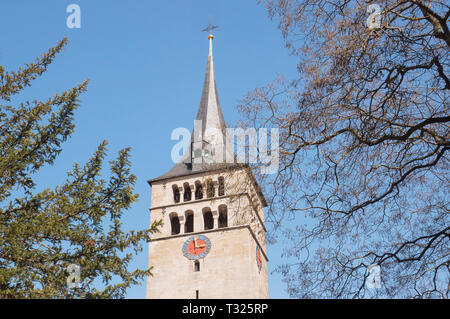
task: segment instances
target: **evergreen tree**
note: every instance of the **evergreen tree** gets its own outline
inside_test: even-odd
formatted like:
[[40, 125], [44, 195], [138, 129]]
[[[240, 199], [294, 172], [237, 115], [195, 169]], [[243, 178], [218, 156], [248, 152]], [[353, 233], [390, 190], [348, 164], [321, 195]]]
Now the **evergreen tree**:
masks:
[[[87, 90], [88, 81], [44, 101], [25, 102], [15, 106], [9, 105], [12, 97], [18, 94], [46, 71], [48, 66], [68, 42], [65, 38], [39, 58], [15, 72], [7, 72], [0, 64], [0, 285], [0, 298], [123, 298], [127, 288], [134, 284], [139, 283], [149, 274], [150, 270], [127, 270], [134, 254], [142, 250], [141, 242], [148, 239], [149, 234], [156, 231], [160, 223], [156, 223], [146, 230], [123, 232], [121, 221], [123, 214], [139, 196], [132, 191], [137, 178], [130, 173], [129, 147], [120, 151], [116, 160], [110, 162], [110, 175], [108, 180], [103, 179], [100, 174], [106, 154], [106, 141], [100, 144], [97, 150], [84, 166], [75, 164], [64, 184], [52, 189], [36, 192], [34, 178], [43, 165], [52, 165], [62, 148], [62, 143], [68, 139], [74, 130], [74, 113], [79, 105], [79, 96]], [[79, 269], [79, 286], [77, 287], [77, 269]]]

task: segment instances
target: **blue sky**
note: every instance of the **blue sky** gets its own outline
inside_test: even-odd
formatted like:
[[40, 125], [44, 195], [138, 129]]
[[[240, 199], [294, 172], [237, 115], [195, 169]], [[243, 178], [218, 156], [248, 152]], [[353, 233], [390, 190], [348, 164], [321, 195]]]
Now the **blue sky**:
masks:
[[[169, 140], [172, 130], [178, 127], [192, 128], [200, 100], [208, 51], [207, 34], [199, 31], [207, 26], [210, 17], [220, 28], [215, 31], [214, 48], [214, 59], [219, 98], [227, 124], [231, 127], [240, 118], [235, 107], [247, 92], [272, 80], [279, 74], [294, 76], [296, 61], [284, 47], [282, 37], [275, 21], [270, 21], [263, 6], [255, 1], [222, 0], [123, 1], [1, 0], [0, 5], [0, 64], [11, 70], [34, 60], [65, 36], [69, 38], [69, 45], [56, 59], [45, 74], [24, 91], [20, 98], [42, 100], [73, 87], [86, 79], [90, 79], [89, 91], [81, 97], [82, 103], [76, 114], [76, 131], [65, 145], [55, 164], [42, 170], [39, 175], [39, 189], [55, 186], [62, 183], [74, 163], [85, 163], [104, 139], [109, 141], [109, 159], [115, 158], [119, 149], [130, 146], [132, 150], [133, 173], [138, 177], [135, 191], [140, 194], [140, 200], [125, 214], [124, 225], [126, 229], [140, 229], [148, 227], [151, 190], [146, 181], [167, 171], [172, 165], [171, 150], [176, 141]], [[81, 29], [68, 29], [66, 7], [73, 2], [81, 7]], [[285, 286], [277, 274], [269, 274], [269, 288], [271, 298], [286, 298]], [[268, 246], [269, 271], [281, 262], [280, 254], [283, 244], [281, 240], [277, 245]], [[147, 267], [147, 248], [135, 259], [130, 268]], [[143, 298], [145, 294], [144, 285], [130, 288], [127, 298]]]

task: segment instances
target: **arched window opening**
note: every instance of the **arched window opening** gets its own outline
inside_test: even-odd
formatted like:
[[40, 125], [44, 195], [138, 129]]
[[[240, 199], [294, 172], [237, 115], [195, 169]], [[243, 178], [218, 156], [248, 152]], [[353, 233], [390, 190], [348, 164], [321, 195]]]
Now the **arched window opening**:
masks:
[[218, 224], [218, 228], [221, 228], [228, 227], [227, 207], [226, 205], [222, 205], [220, 206], [219, 207], [219, 211]]
[[188, 183], [184, 183], [184, 201], [190, 201], [191, 199], [191, 189]]
[[206, 209], [203, 209], [204, 228], [204, 230], [208, 230], [213, 229], [214, 225], [214, 221], [212, 213], [210, 209], [208, 208], [204, 208]]
[[198, 260], [194, 262], [194, 270], [195, 272], [199, 272], [200, 270], [200, 263]]
[[172, 213], [170, 216], [171, 230], [171, 234], [174, 235], [179, 234], [180, 232], [180, 223], [178, 215], [176, 213]]
[[214, 185], [212, 181], [213, 180], [208, 180], [207, 183], [207, 197], [210, 198], [214, 197], [215, 193], [215, 190]]
[[218, 182], [219, 182], [218, 189], [218, 196], [224, 196], [225, 194], [225, 190], [224, 179], [223, 177], [219, 177]]
[[189, 211], [185, 213], [185, 233], [190, 233], [194, 231], [194, 216], [192, 211]]
[[202, 199], [203, 197], [203, 188], [202, 184], [198, 181], [196, 182], [195, 183], [195, 199]]
[[180, 201], [180, 192], [177, 185], [176, 184], [172, 186], [173, 192], [173, 194], [174, 202], [177, 203]]

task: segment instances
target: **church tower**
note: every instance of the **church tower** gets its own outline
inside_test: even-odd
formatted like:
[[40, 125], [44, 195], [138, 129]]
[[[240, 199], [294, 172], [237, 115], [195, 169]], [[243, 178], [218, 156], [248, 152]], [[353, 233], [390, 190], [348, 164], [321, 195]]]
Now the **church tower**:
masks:
[[234, 158], [233, 143], [226, 143], [226, 127], [218, 97], [213, 64], [211, 24], [210, 26], [209, 41], [209, 52], [203, 90], [190, 145], [184, 157], [170, 170], [161, 176], [148, 181], [152, 189], [150, 216], [150, 223], [161, 219], [164, 223], [160, 233], [152, 234], [149, 246], [149, 265], [152, 269], [153, 276], [147, 278], [146, 298], [208, 299], [213, 298], [269, 298], [266, 245], [265, 238], [264, 209], [267, 205], [263, 195], [248, 165], [239, 164], [229, 160]]

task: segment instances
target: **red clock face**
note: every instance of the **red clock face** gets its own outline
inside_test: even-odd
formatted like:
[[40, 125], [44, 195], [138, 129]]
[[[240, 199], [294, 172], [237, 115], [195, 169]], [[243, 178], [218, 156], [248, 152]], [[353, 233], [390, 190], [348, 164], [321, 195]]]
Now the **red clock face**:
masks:
[[187, 249], [188, 253], [192, 255], [199, 255], [206, 251], [206, 243], [204, 240], [200, 239], [196, 239], [189, 242]]
[[205, 257], [209, 252], [211, 248], [211, 241], [207, 237], [203, 235], [194, 236], [185, 241], [182, 250], [185, 257], [192, 260], [196, 260]]
[[258, 246], [256, 249], [256, 259], [258, 268], [260, 271], [262, 267], [262, 263], [261, 252]]

